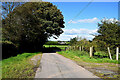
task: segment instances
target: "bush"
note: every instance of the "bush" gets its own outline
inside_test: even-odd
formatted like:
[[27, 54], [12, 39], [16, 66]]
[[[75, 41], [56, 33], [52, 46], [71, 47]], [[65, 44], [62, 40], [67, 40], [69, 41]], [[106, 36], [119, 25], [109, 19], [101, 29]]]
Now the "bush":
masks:
[[97, 51], [99, 52], [95, 52], [94, 55], [96, 57], [103, 58], [108, 57], [108, 53], [106, 53], [102, 51]]
[[15, 45], [8, 41], [3, 41], [2, 44], [2, 58], [4, 59], [12, 56], [16, 56], [18, 52], [18, 51]]
[[81, 51], [77, 50], [75, 51], [68, 51], [68, 53], [70, 53], [80, 57], [83, 56], [88, 56], [89, 54], [89, 53], [85, 51]]
[[83, 56], [85, 55], [86, 56], [90, 55], [87, 53], [89, 52], [83, 51], [77, 51], [79, 52], [78, 55]]

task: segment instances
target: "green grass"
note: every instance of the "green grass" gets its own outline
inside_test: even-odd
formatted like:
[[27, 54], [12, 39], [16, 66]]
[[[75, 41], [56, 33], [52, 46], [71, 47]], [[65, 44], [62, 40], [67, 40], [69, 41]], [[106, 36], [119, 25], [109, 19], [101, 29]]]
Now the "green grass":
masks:
[[68, 47], [68, 45], [43, 45], [46, 47], [50, 47], [48, 46], [53, 47]]
[[66, 49], [64, 48], [69, 46], [67, 45], [43, 45], [46, 47], [57, 47], [61, 49]]
[[[36, 67], [40, 66], [39, 65], [39, 61], [37, 65], [34, 65], [31, 61], [30, 59], [34, 56], [39, 54], [37, 53], [24, 53], [22, 54], [18, 54], [17, 56], [8, 58], [9, 59], [5, 59], [1, 61], [2, 63], [2, 78], [34, 78], [35, 74], [35, 71]], [[43, 55], [41, 54], [40, 54], [41, 56]]]
[[[111, 60], [108, 58], [96, 58], [92, 57], [92, 58], [89, 57], [89, 53], [88, 53], [84, 51], [60, 51], [62, 52], [57, 52], [60, 54], [66, 57], [71, 59], [82, 60], [86, 62], [97, 63], [113, 63], [118, 64], [119, 63], [120, 65], [120, 61], [115, 60]], [[76, 59], [76, 57], [78, 58], [80, 59]]]

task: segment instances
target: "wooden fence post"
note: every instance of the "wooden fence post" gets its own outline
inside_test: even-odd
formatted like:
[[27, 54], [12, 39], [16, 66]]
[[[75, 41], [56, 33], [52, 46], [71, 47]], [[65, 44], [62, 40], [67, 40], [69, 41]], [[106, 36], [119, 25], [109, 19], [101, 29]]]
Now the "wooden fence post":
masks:
[[80, 52], [81, 50], [81, 45], [79, 48]]
[[68, 46], [66, 50], [69, 50], [69, 48]]
[[74, 49], [75, 51], [75, 47], [74, 45]]
[[116, 60], [118, 60], [119, 52], [119, 47], [117, 47], [116, 50]]
[[90, 57], [92, 57], [93, 49], [93, 47], [90, 47]]
[[82, 51], [85, 51], [83, 49], [84, 47], [82, 45]]
[[65, 47], [65, 52], [67, 49], [67, 47]]
[[112, 60], [112, 57], [110, 52], [110, 48], [108, 46], [108, 51], [110, 59]]
[[77, 46], [77, 50], [79, 50], [79, 46]]

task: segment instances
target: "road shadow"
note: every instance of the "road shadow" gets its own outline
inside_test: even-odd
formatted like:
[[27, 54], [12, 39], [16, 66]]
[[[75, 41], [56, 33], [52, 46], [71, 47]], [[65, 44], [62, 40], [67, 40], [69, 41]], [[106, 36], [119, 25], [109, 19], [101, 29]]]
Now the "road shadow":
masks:
[[17, 49], [14, 45], [10, 44], [6, 44], [2, 45], [2, 56], [1, 60], [9, 58], [9, 57], [13, 57], [19, 55], [17, 54], [28, 53], [33, 53], [37, 52], [48, 53], [55, 53], [62, 50], [63, 49], [61, 49], [57, 47], [44, 47], [37, 49], [39, 50], [34, 50], [30, 49], [25, 51], [20, 49]]
[[61, 51], [61, 49], [57, 47], [50, 47], [46, 48], [44, 47], [42, 51], [42, 53], [55, 53], [59, 51]]

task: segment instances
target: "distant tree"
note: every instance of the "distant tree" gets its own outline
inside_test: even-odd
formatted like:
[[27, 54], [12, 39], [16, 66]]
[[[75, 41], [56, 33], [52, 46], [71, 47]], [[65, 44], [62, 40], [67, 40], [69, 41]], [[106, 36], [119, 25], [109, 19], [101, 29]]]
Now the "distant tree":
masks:
[[[9, 13], [7, 17], [3, 20], [3, 28], [4, 26], [3, 33], [3, 37], [7, 40], [13, 42], [15, 45], [20, 47], [20, 49], [27, 51], [34, 50], [32, 49], [36, 50], [40, 49], [47, 40], [52, 36], [55, 38], [58, 38], [63, 32], [62, 28], [64, 28], [64, 20], [63, 22], [64, 17], [63, 16], [59, 9], [57, 9], [57, 7], [51, 3], [47, 2], [31, 2], [33, 3], [29, 2], [15, 8], [12, 13]], [[10, 22], [8, 21], [13, 20]]]
[[70, 40], [70, 45], [75, 45], [77, 42], [78, 38], [76, 37], [72, 38]]
[[80, 46], [84, 49], [82, 50], [89, 51], [89, 47], [91, 47], [92, 46], [90, 41], [85, 38], [82, 38], [80, 37], [77, 43], [77, 46]]

